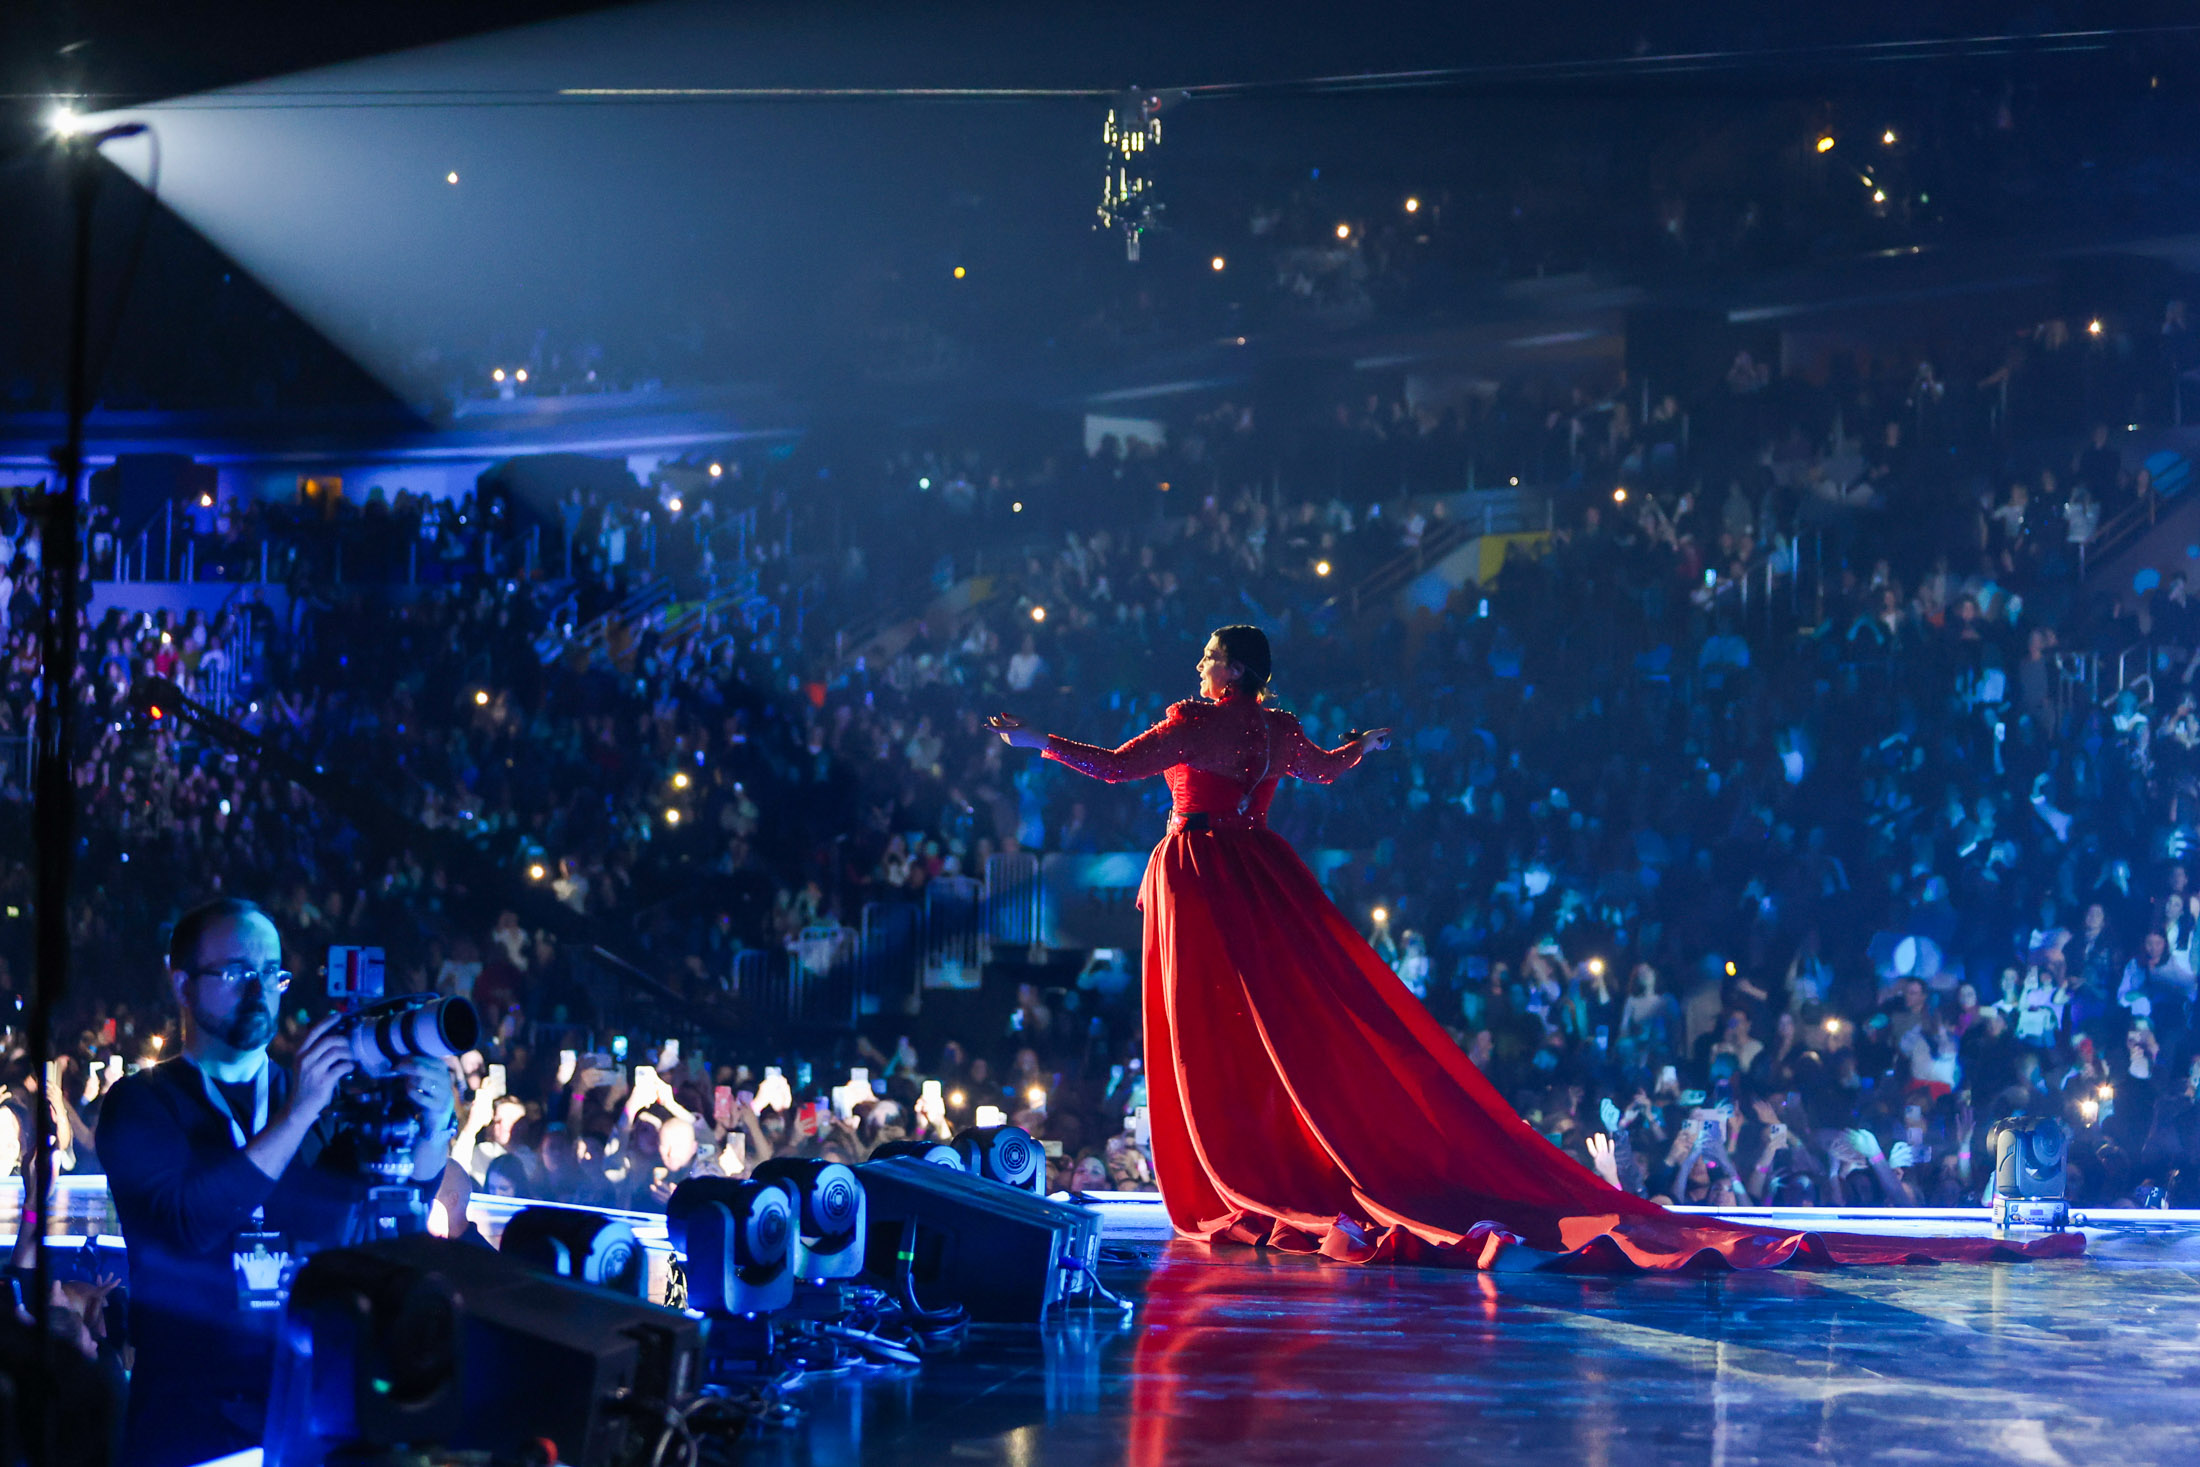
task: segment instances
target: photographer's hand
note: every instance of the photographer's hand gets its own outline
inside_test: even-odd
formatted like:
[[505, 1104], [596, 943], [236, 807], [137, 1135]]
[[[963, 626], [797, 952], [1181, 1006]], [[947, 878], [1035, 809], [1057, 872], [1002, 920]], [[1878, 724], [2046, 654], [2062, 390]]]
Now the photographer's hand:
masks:
[[271, 1179], [279, 1179], [306, 1136], [336, 1093], [340, 1081], [354, 1068], [349, 1034], [331, 1032], [340, 1016], [330, 1015], [308, 1030], [298, 1052], [295, 1077], [290, 1101], [244, 1149], [256, 1168]]
[[402, 1062], [397, 1068], [406, 1080], [407, 1097], [420, 1112], [422, 1131], [414, 1150], [414, 1181], [428, 1181], [440, 1178], [450, 1149], [451, 1129], [450, 1124], [454, 1111], [454, 1092], [448, 1068], [441, 1060], [416, 1058]]

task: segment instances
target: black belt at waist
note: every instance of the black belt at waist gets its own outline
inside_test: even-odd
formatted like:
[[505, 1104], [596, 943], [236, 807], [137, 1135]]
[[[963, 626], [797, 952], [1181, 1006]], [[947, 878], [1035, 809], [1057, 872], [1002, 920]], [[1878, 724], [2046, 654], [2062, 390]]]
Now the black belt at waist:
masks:
[[1265, 815], [1228, 812], [1192, 811], [1172, 811], [1168, 823], [1168, 833], [1211, 833], [1217, 831], [1250, 831], [1266, 829]]

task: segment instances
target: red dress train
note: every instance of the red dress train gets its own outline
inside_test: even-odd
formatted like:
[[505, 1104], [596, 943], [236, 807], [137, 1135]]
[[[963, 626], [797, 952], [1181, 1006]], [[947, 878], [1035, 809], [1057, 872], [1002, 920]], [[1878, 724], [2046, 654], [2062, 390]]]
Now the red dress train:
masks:
[[1312, 873], [1264, 818], [1281, 776], [1329, 782], [1359, 762], [1356, 746], [1324, 751], [1307, 738], [1296, 719], [1242, 696], [1174, 704], [1162, 722], [1114, 751], [1049, 736], [1045, 756], [1110, 782], [1165, 774], [1174, 798], [1168, 833], [1154, 851], [1143, 882], [1145, 1055], [1155, 1165], [1169, 1215], [1179, 1234], [1364, 1262], [1388, 1260], [1493, 1267], [1541, 1266], [1586, 1270], [1675, 1269], [1711, 1254], [1738, 1268], [1774, 1267], [1796, 1259], [1843, 1264], [2065, 1256], [2083, 1251], [2082, 1234], [2053, 1235], [2030, 1243], [1790, 1232], [1679, 1215], [1611, 1186], [1560, 1152], [1519, 1117], [1327, 898]]

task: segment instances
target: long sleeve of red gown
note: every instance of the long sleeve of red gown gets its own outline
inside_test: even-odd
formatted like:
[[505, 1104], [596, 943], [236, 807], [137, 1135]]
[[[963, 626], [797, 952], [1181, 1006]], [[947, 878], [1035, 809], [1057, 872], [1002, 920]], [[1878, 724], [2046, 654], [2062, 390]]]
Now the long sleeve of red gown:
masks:
[[1042, 756], [1059, 761], [1083, 774], [1111, 783], [1151, 777], [1174, 765], [1194, 762], [1193, 720], [1181, 704], [1173, 705], [1164, 719], [1119, 747], [1111, 750], [1070, 740], [1058, 735], [1048, 735]]
[[[1274, 779], [1288, 776], [1327, 784], [1358, 763], [1362, 754], [1357, 742], [1326, 751], [1309, 740], [1294, 715], [1262, 709], [1259, 720], [1248, 718], [1239, 706], [1189, 700], [1173, 705], [1164, 719], [1130, 741], [1113, 750], [1048, 735], [1044, 755], [1107, 783], [1146, 778], [1178, 766], [1241, 779]], [[1265, 720], [1267, 735], [1264, 748], [1261, 720]]]
[[1296, 717], [1285, 713], [1277, 719], [1276, 772], [1307, 781], [1327, 784], [1358, 765], [1363, 756], [1363, 749], [1356, 740], [1332, 750], [1325, 750], [1308, 738]]

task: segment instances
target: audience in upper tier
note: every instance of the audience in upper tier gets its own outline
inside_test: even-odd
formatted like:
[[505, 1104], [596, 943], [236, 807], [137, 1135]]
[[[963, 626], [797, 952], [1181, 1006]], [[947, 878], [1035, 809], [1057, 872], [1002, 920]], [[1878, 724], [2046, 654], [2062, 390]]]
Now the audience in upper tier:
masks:
[[[164, 921], [218, 889], [264, 902], [304, 974], [330, 942], [386, 947], [393, 988], [468, 993], [490, 1021], [457, 1151], [487, 1190], [651, 1207], [695, 1168], [736, 1171], [785, 1149], [858, 1158], [886, 1138], [965, 1125], [990, 1104], [1052, 1142], [1057, 1186], [1145, 1186], [1136, 984], [1115, 960], [1027, 968], [1016, 1001], [903, 1011], [914, 985], [861, 962], [874, 1005], [847, 1034], [795, 1028], [735, 982], [746, 952], [819, 969], [855, 960], [864, 923], [1006, 853], [1143, 852], [1161, 830], [1161, 784], [1102, 787], [1007, 753], [981, 722], [999, 709], [1092, 742], [1126, 739], [1194, 689], [1193, 662], [1210, 626], [1251, 619], [1275, 638], [1278, 697], [1329, 745], [1353, 727], [1396, 727], [1399, 746], [1334, 786], [1286, 790], [1273, 818], [1408, 985], [1533, 1125], [1622, 1187], [1679, 1202], [1969, 1203], [1982, 1194], [1996, 1119], [2056, 1114], [2072, 1125], [2075, 1197], [2200, 1204], [2200, 894], [2189, 873], [2200, 794], [2200, 620], [2180, 578], [2129, 603], [2087, 576], [2096, 541], [2176, 510], [2124, 429], [2028, 437], [2025, 422], [2069, 418], [2057, 333], [2038, 328], [2005, 360], [1777, 379], [1747, 353], [1687, 391], [1552, 392], [1526, 383], [1451, 404], [1377, 397], [1271, 430], [1234, 404], [1173, 424], [1168, 445], [1040, 457], [918, 447], [831, 464], [824, 445], [676, 471], [648, 494], [577, 490], [536, 512], [508, 486], [457, 507], [394, 500], [312, 517], [254, 507], [192, 525], [202, 565], [274, 569], [220, 616], [91, 614], [83, 632], [77, 976], [62, 1031], [70, 1165], [96, 1169], [100, 1091], [174, 1041], [154, 962]], [[25, 731], [36, 668], [36, 534], [9, 504], [0, 591], [10, 675], [0, 696], [0, 993], [26, 988], [30, 887]], [[130, 688], [155, 673], [222, 701], [266, 744], [349, 781], [371, 807], [334, 808], [175, 719], [132, 712]], [[581, 950], [599, 941], [687, 1006], [734, 1017], [703, 1052], [661, 1057], [665, 1008], [624, 1008]], [[1502, 510], [1519, 531], [1481, 586], [1414, 580]], [[818, 1108], [855, 1065], [880, 1094]], [[15, 1063], [0, 1129], [19, 1136], [25, 1078]], [[559, 904], [510, 901], [514, 881]]]

